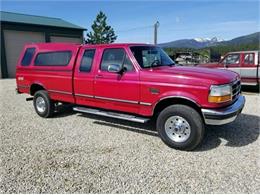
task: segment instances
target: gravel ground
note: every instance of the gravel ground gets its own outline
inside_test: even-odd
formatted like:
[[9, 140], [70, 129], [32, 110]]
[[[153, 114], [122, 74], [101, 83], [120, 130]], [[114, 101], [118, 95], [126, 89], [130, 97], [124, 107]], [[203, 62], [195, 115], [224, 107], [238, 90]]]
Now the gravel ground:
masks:
[[243, 112], [234, 123], [219, 127], [207, 127], [207, 133], [201, 146], [196, 150], [192, 152], [177, 151], [166, 146], [160, 139], [155, 131], [150, 131], [151, 125], [144, 125], [101, 117], [70, 112], [64, 112], [49, 119], [43, 119], [36, 115], [31, 102], [25, 102], [26, 95], [15, 95], [15, 80], [9, 80], [0, 80], [1, 92], [0, 96], [1, 110], [0, 153], [1, 157], [0, 176], [0, 193], [114, 193], [256, 193], [260, 193], [260, 158], [259, 153], [260, 149], [259, 134], [260, 97], [256, 94], [245, 94], [247, 102]]

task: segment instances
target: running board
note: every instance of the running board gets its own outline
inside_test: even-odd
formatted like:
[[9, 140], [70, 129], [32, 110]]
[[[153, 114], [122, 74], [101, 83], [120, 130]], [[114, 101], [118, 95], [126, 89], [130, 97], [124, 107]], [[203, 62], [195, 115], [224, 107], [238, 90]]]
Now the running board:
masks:
[[74, 107], [73, 109], [74, 111], [86, 113], [93, 114], [101, 116], [104, 116], [119, 119], [126, 120], [140, 123], [144, 123], [148, 121], [149, 119], [150, 118], [138, 117], [133, 115], [117, 113], [115, 112], [106, 111], [95, 109], [88, 108], [84, 107]]

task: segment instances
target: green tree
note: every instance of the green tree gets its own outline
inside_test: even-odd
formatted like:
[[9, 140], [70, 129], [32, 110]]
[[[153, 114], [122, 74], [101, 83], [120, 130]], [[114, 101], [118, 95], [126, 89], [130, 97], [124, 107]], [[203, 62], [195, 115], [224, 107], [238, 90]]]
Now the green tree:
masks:
[[114, 31], [112, 27], [108, 25], [106, 21], [107, 19], [106, 15], [101, 11], [100, 11], [96, 17], [96, 18], [92, 26], [92, 32], [87, 33], [87, 38], [86, 43], [91, 44], [97, 44], [108, 43], [112, 43], [116, 40], [117, 36], [116, 36]]

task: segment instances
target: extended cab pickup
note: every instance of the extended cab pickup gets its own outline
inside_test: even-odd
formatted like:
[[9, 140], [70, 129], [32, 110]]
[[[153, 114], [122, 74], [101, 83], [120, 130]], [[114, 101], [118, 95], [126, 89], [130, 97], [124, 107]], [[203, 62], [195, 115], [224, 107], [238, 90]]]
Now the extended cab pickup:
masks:
[[221, 62], [216, 63], [202, 64], [197, 66], [203, 67], [214, 68], [215, 68], [231, 70], [240, 74], [241, 80], [241, 84], [244, 85], [248, 85], [259, 86], [260, 80], [260, 64], [259, 66], [260, 60], [260, 52], [258, 51], [241, 51], [237, 52], [230, 52], [225, 55], [220, 61]]
[[240, 93], [240, 78], [238, 74], [232, 71], [193, 67], [177, 67], [174, 63], [162, 49], [154, 45], [140, 44], [119, 44], [87, 45], [48, 43], [26, 45], [17, 64], [16, 79], [18, 93], [26, 93], [34, 96], [26, 100], [33, 100], [33, 104], [37, 114], [42, 117], [51, 117], [56, 110], [56, 105], [62, 103], [72, 103], [74, 111], [88, 113], [144, 123], [151, 119], [156, 119], [156, 128], [163, 141], [171, 147], [184, 150], [193, 150], [203, 139], [205, 125], [220, 125], [233, 122], [244, 107], [245, 99]]

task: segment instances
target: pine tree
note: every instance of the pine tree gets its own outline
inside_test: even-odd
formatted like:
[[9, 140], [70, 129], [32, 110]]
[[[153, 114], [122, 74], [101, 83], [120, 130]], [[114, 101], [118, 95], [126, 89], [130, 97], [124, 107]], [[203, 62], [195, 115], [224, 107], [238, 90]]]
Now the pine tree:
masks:
[[116, 40], [117, 36], [116, 36], [114, 31], [112, 27], [108, 25], [106, 21], [107, 19], [106, 15], [101, 11], [100, 11], [97, 16], [92, 26], [92, 32], [87, 33], [87, 38], [86, 43], [91, 44], [97, 44], [108, 43], [112, 43]]

